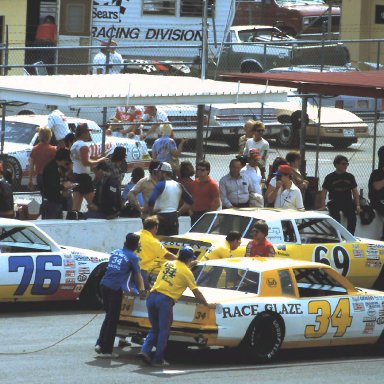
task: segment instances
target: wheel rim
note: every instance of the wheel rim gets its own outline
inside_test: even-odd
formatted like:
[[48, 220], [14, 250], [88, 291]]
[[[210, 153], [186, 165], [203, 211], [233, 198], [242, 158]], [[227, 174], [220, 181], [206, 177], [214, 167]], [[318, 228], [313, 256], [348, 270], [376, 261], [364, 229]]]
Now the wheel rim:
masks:
[[283, 145], [289, 145], [292, 139], [292, 128], [287, 126], [284, 126], [281, 130], [279, 136], [278, 135], [279, 141], [279, 143]]

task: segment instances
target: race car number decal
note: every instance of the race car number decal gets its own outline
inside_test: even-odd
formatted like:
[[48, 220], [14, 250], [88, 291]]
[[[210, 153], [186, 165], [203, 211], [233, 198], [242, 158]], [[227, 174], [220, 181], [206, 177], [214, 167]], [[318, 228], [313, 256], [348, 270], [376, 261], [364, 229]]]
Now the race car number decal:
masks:
[[327, 247], [320, 245], [315, 248], [313, 252], [312, 259], [315, 262], [322, 263], [331, 266], [344, 276], [348, 275], [350, 264], [350, 260], [349, 255], [346, 249], [339, 245], [335, 246], [330, 251]]
[[56, 292], [60, 283], [61, 273], [59, 270], [47, 270], [45, 265], [50, 264], [53, 266], [62, 266], [62, 260], [61, 256], [55, 255], [48, 255], [44, 256], [36, 256], [36, 265], [34, 265], [34, 259], [30, 256], [10, 256], [8, 260], [9, 272], [18, 272], [19, 268], [23, 268], [23, 274], [20, 283], [15, 292], [14, 295], [23, 295], [31, 282], [34, 271], [35, 271], [35, 277], [31, 292], [32, 295], [48, 295]]
[[350, 303], [348, 298], [341, 298], [339, 301], [333, 313], [331, 315], [331, 306], [329, 302], [324, 300], [314, 301], [310, 301], [308, 304], [308, 314], [317, 314], [316, 319], [316, 325], [307, 325], [305, 329], [305, 338], [321, 338], [326, 334], [330, 325], [336, 329], [336, 331], [333, 335], [333, 337], [342, 337], [345, 333], [352, 323], [353, 317], [350, 316]]

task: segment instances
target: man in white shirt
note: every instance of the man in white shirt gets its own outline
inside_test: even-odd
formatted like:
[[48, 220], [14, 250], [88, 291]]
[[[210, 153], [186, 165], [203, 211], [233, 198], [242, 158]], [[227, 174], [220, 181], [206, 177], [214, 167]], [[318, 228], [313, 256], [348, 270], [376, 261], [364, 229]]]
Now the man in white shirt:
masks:
[[[144, 114], [142, 117], [142, 122], [149, 122], [153, 123], [147, 132], [146, 131], [145, 137], [149, 136], [154, 132], [159, 129], [161, 123], [169, 123], [167, 114], [163, 111], [156, 108], [158, 107], [154, 106], [145, 106], [144, 109]], [[159, 131], [158, 134], [160, 133]]]
[[260, 121], [256, 121], [253, 127], [253, 138], [247, 139], [244, 150], [244, 155], [248, 157], [249, 155], [249, 151], [253, 148], [259, 151], [259, 159], [257, 164], [260, 168], [263, 178], [265, 178], [265, 171], [268, 154], [269, 148], [269, 142], [262, 137], [265, 131], [265, 125]]
[[242, 167], [241, 161], [238, 159], [232, 159], [229, 166], [230, 170], [228, 174], [222, 177], [219, 182], [220, 196], [222, 203], [223, 208], [242, 207], [249, 207], [250, 197], [255, 193], [255, 189], [252, 183], [247, 175], [240, 172]]
[[276, 177], [281, 180], [281, 184], [279, 188], [276, 187], [272, 194], [274, 197], [274, 207], [277, 208], [291, 209], [304, 210], [304, 206], [300, 189], [292, 182], [292, 178], [293, 170], [290, 166], [286, 165], [280, 165]]
[[[108, 53], [108, 44], [104, 42], [101, 43], [102, 48], [101, 48], [99, 53], [96, 54], [93, 60], [93, 74], [120, 74], [124, 66], [123, 65], [123, 59], [121, 55], [116, 50], [117, 43], [112, 40], [109, 45], [109, 56]], [[106, 64], [108, 60], [108, 65]]]
[[262, 195], [261, 182], [262, 179], [261, 172], [257, 164], [259, 159], [259, 152], [253, 148], [249, 151], [249, 155], [247, 159], [248, 163], [242, 168], [241, 173], [247, 175], [252, 183], [255, 189], [255, 194], [252, 198], [253, 203], [249, 205], [260, 207], [264, 207], [264, 199]]
[[67, 134], [71, 133], [71, 132], [66, 121], [66, 116], [59, 109], [55, 108], [48, 116], [48, 122], [47, 126], [51, 129], [54, 137], [57, 143], [57, 148], [64, 148], [65, 144], [64, 140]]

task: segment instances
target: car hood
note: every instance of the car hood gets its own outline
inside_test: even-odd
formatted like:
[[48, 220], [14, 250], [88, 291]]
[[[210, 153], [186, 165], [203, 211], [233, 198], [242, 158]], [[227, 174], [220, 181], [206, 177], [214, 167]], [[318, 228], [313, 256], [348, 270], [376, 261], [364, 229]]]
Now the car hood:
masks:
[[[303, 16], [321, 16], [325, 14], [325, 12], [327, 12], [329, 7], [327, 5], [323, 5], [319, 4], [313, 5], [308, 4], [307, 2], [303, 0], [304, 1], [297, 3], [299, 4], [293, 4], [285, 7], [290, 9], [299, 11]], [[335, 15], [339, 15], [340, 13], [340, 8], [333, 5], [332, 10], [332, 14]]]
[[29, 150], [33, 149], [32, 148], [32, 146], [28, 144], [16, 143], [9, 142], [5, 142], [4, 147], [4, 153], [9, 154], [15, 152], [19, 152]]
[[90, 261], [96, 263], [106, 261], [104, 262], [108, 262], [111, 254], [90, 250], [91, 249], [86, 249], [68, 246], [64, 246], [60, 245], [60, 247], [64, 252], [67, 251], [75, 258], [77, 257], [75, 256], [87, 256], [89, 260]]

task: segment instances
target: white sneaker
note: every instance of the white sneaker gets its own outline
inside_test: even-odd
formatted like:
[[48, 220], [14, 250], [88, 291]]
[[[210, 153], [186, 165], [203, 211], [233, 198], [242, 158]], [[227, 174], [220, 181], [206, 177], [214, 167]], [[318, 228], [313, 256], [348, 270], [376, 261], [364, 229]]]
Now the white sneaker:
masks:
[[98, 354], [102, 353], [102, 349], [100, 345], [96, 345], [94, 348], [95, 352]]
[[97, 356], [99, 358], [118, 358], [119, 356], [118, 354], [114, 353], [102, 353]]

